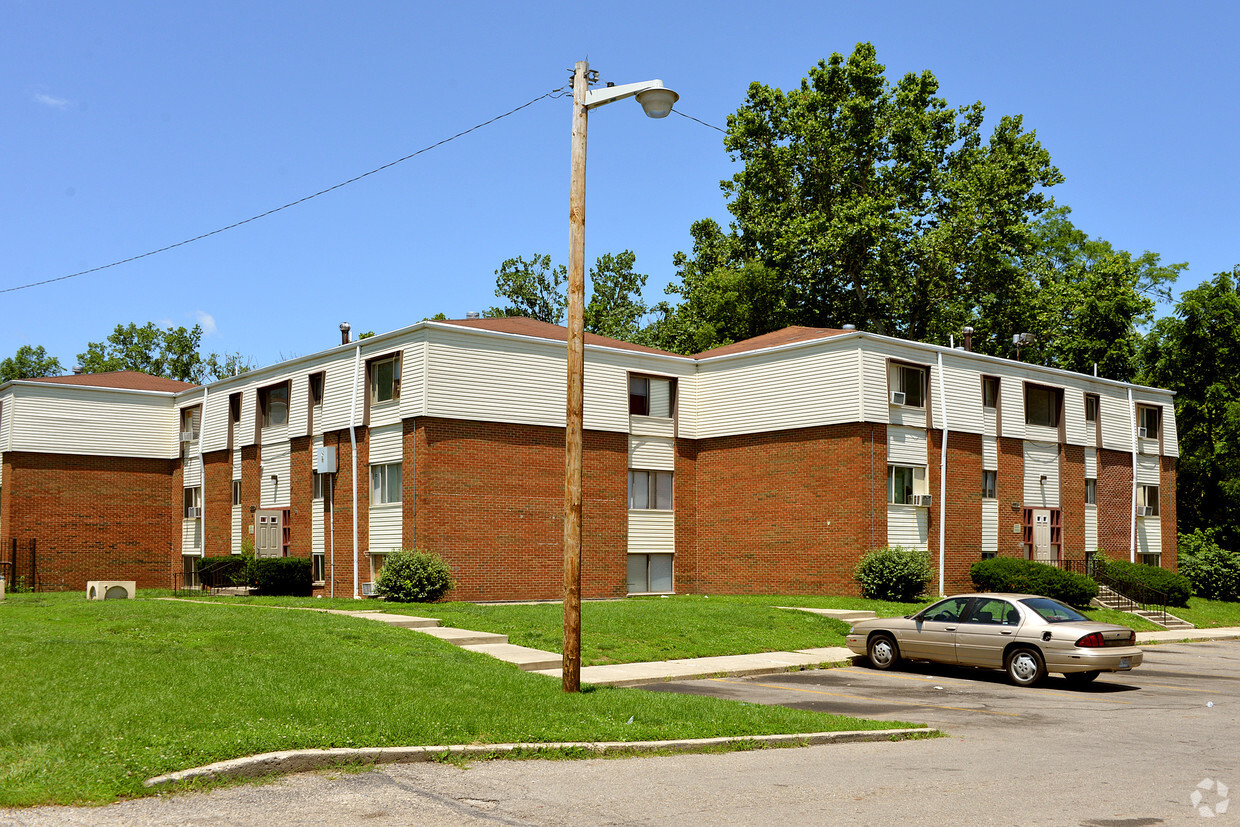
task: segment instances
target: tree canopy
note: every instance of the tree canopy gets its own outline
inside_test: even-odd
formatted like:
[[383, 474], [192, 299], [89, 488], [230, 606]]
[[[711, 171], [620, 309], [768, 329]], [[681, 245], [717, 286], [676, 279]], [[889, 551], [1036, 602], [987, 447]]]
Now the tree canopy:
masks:
[[119, 324], [104, 342], [89, 342], [85, 352], [78, 354], [78, 361], [85, 373], [97, 373], [124, 370], [142, 371], [151, 375], [199, 383], [239, 374], [253, 367], [249, 360], [239, 354], [201, 354], [199, 348], [203, 332], [201, 326], [159, 328], [151, 321], [140, 327], [134, 323]]
[[49, 356], [43, 346], [22, 345], [14, 355], [0, 362], [0, 382], [28, 378], [37, 378], [60, 375], [65, 371], [56, 357]]

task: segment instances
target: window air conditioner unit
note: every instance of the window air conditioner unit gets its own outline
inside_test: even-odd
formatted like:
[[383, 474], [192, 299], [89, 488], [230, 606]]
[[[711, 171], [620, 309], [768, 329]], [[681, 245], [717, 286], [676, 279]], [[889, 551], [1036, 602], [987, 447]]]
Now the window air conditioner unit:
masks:
[[1152, 516], [1153, 507], [1147, 506], [1138, 506], [1136, 510], [1137, 516], [1140, 517]]
[[186, 510], [186, 518], [197, 518], [201, 517], [201, 507], [188, 507]]
[[182, 431], [180, 435], [180, 440], [183, 442], [190, 442], [198, 439], [199, 434], [195, 431]]
[[362, 595], [368, 597], [375, 596], [374, 583], [372, 582], [363, 582], [361, 585]]
[[927, 494], [923, 495], [914, 495], [912, 498], [912, 502], [913, 506], [928, 507], [932, 506], [932, 496]]
[[1142, 439], [1147, 438], [1148, 434], [1147, 428], [1143, 427], [1138, 427], [1137, 431], [1138, 437]]
[[891, 404], [896, 405], [904, 405], [906, 402], [906, 396], [905, 392], [899, 391], [891, 391], [890, 398]]

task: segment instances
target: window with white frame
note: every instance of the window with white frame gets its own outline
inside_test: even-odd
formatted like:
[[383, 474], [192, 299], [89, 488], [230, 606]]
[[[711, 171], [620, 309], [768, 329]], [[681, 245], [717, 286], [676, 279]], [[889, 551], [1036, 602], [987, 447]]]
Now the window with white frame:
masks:
[[233, 506], [237, 506], [241, 505], [241, 489], [242, 485], [241, 480], [232, 480], [232, 498], [231, 503]]
[[1087, 423], [1096, 423], [1098, 419], [1099, 408], [1100, 404], [1100, 397], [1095, 394], [1085, 394], [1085, 419]]
[[1138, 556], [1138, 559], [1141, 564], [1151, 566], [1157, 567], [1161, 565], [1160, 554], [1158, 553], [1141, 552]]
[[1158, 439], [1161, 415], [1161, 408], [1152, 406], [1138, 406], [1137, 413], [1138, 429], [1138, 435], [1143, 438]]
[[326, 569], [325, 562], [325, 552], [312, 552], [312, 578], [315, 583], [323, 583], [325, 580]]
[[285, 382], [259, 389], [258, 398], [262, 419], [262, 428], [275, 427], [287, 425], [289, 404], [289, 382]]
[[629, 379], [629, 411], [631, 415], [669, 418], [673, 416], [674, 383], [671, 379], [633, 375]]
[[1097, 480], [1093, 478], [1085, 478], [1085, 504], [1090, 505], [1097, 505]]
[[997, 499], [997, 471], [993, 470], [983, 470], [982, 481], [982, 499]]
[[369, 363], [370, 403], [375, 404], [398, 400], [400, 395], [401, 373], [401, 361], [400, 354], [396, 354], [371, 360]]
[[1026, 384], [1025, 389], [1025, 418], [1026, 424], [1031, 425], [1056, 428], [1059, 424], [1059, 411], [1063, 392], [1059, 389], [1031, 384]]
[[888, 503], [895, 504], [913, 504], [915, 495], [924, 493], [925, 481], [925, 468], [912, 466], [888, 465]]
[[201, 487], [196, 486], [184, 488], [184, 504], [183, 517], [188, 519], [201, 517]]
[[651, 593], [673, 593], [673, 572], [674, 554], [629, 554], [627, 559], [628, 593], [632, 594]]
[[892, 363], [889, 372], [890, 403], [894, 404], [917, 408], [925, 408], [925, 393], [927, 381], [927, 373], [926, 368], [898, 363]]
[[664, 471], [629, 470], [629, 509], [668, 510], [673, 509], [673, 471]]
[[1155, 485], [1137, 485], [1137, 507], [1139, 516], [1159, 516], [1159, 486]]
[[197, 407], [181, 409], [181, 441], [188, 442], [199, 439], [199, 432], [194, 426], [194, 420]]
[[379, 505], [400, 503], [402, 499], [402, 467], [400, 463], [370, 465], [371, 493], [371, 505]]
[[325, 498], [325, 493], [327, 489], [326, 475], [316, 472], [312, 472], [312, 500], [321, 500]]

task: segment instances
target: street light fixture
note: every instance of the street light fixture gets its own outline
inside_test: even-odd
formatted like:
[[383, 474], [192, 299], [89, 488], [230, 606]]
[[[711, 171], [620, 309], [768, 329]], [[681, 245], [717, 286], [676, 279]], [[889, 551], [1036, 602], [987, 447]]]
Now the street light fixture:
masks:
[[564, 624], [561, 686], [566, 693], [580, 690], [580, 626], [582, 511], [584, 340], [584, 216], [587, 114], [590, 109], [635, 96], [648, 117], [666, 118], [678, 98], [677, 93], [664, 87], [661, 79], [589, 90], [590, 82], [597, 79], [597, 72], [592, 73], [587, 61], [578, 61], [574, 67], [570, 201], [570, 231], [568, 267], [568, 343], [567, 366], [565, 515], [564, 520]]

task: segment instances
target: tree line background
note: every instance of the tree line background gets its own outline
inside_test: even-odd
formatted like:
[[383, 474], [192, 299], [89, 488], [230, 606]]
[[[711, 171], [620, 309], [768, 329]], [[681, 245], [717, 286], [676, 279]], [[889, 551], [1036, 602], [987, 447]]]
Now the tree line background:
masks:
[[[591, 291], [584, 317], [588, 332], [688, 355], [792, 325], [838, 328], [842, 325], [917, 341], [945, 344], [965, 326], [974, 327], [973, 350], [996, 356], [1013, 356], [1012, 334], [1033, 334], [1020, 353], [1022, 361], [1174, 390], [1180, 445], [1177, 507], [1180, 532], [1240, 552], [1240, 265], [1182, 293], [1172, 315], [1156, 319], [1157, 301], [1167, 301], [1184, 263], [1164, 264], [1156, 252], [1129, 253], [1074, 226], [1069, 207], [1056, 203], [1050, 190], [1064, 178], [1020, 116], [1003, 116], [987, 134], [981, 102], [951, 107], [929, 70], [890, 83], [871, 43], [859, 43], [850, 55], [834, 54], [811, 68], [798, 87], [787, 91], [754, 82], [737, 112], [729, 116], [723, 146], [740, 171], [721, 183], [731, 218], [727, 227], [707, 218], [690, 225], [691, 249], [674, 256], [675, 277], [653, 305], [642, 297], [648, 276], [638, 271], [632, 250], [602, 255], [589, 272]], [[212, 381], [253, 367], [241, 354], [201, 354], [202, 330], [129, 323], [77, 356], [85, 373], [129, 369], [195, 382]], [[522, 315], [561, 325], [565, 312], [566, 267], [539, 253], [506, 260], [496, 272], [496, 296], [503, 301], [486, 316]], [[0, 380], [63, 374], [64, 368], [41, 347], [25, 346], [0, 364]]]

